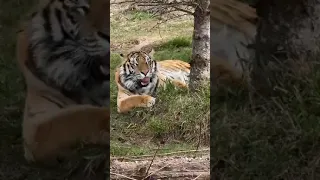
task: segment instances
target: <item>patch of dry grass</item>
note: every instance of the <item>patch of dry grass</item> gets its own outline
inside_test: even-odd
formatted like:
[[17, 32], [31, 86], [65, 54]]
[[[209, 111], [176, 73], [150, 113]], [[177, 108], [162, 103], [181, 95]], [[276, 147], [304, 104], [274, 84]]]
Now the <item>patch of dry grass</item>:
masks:
[[181, 19], [169, 21], [165, 23], [158, 24], [159, 20], [146, 12], [134, 11], [127, 11], [119, 10], [115, 8], [111, 8], [111, 30], [110, 28], [111, 36], [111, 50], [115, 52], [119, 51], [125, 51], [139, 42], [147, 41], [151, 43], [155, 41], [165, 41], [169, 40], [173, 37], [180, 36], [191, 36], [193, 29], [193, 22], [192, 17], [188, 16], [181, 18]]

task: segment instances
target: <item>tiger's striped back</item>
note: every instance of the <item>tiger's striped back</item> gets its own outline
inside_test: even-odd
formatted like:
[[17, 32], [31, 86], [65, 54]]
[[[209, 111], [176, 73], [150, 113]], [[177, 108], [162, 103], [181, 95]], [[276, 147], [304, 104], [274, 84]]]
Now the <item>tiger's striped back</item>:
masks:
[[189, 82], [190, 68], [190, 64], [180, 60], [165, 60], [163, 61], [159, 61], [158, 64], [158, 72], [160, 76], [165, 78], [164, 80], [168, 79], [171, 80], [177, 80], [182, 82], [186, 84], [190, 83]]

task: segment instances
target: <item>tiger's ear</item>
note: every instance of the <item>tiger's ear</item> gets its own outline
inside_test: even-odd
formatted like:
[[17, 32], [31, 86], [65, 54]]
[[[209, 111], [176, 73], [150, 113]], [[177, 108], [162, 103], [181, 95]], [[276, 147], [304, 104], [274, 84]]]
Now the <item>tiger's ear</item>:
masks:
[[155, 52], [153, 48], [152, 49], [149, 53], [149, 55], [152, 59], [154, 56], [154, 54]]
[[126, 55], [123, 53], [118, 54], [120, 55], [121, 59], [121, 63], [124, 63], [126, 60]]

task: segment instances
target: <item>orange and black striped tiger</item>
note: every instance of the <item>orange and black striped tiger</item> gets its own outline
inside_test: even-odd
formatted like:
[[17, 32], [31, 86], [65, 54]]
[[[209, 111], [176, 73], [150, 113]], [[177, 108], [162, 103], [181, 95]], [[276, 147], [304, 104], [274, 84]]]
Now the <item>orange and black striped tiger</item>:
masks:
[[27, 30], [32, 62], [27, 65], [33, 73], [48, 85], [60, 90], [64, 94], [81, 104], [89, 104], [101, 106], [107, 106], [109, 103], [109, 66], [110, 40], [109, 36], [93, 28], [87, 18], [90, 7], [89, 0], [51, 0], [41, 9], [33, 14]]
[[182, 87], [186, 87], [188, 86], [190, 70], [190, 64], [179, 60], [173, 60], [155, 61], [152, 57], [152, 52], [148, 53], [143, 51], [134, 51], [127, 54], [125, 58], [124, 62], [117, 70], [115, 76], [115, 80], [117, 84], [118, 88], [117, 107], [120, 113], [126, 112], [136, 107], [150, 107], [155, 104], [157, 89], [160, 86], [165, 86], [165, 83], [170, 81], [176, 86]]
[[[25, 27], [18, 33], [17, 42], [17, 57], [19, 67], [23, 74], [27, 86], [27, 90], [23, 117], [22, 130], [25, 160], [36, 162], [47, 162], [56, 161], [58, 157], [68, 154], [71, 148], [78, 143], [108, 145], [109, 141], [109, 84], [110, 80], [109, 75], [109, 35], [100, 32], [95, 26], [106, 26], [96, 17], [91, 14], [109, 13], [108, 3], [104, 0], [92, 0], [95, 8], [91, 8], [87, 0], [49, 0], [34, 13], [33, 13], [30, 20], [25, 21]], [[93, 25], [93, 21], [101, 24]]]

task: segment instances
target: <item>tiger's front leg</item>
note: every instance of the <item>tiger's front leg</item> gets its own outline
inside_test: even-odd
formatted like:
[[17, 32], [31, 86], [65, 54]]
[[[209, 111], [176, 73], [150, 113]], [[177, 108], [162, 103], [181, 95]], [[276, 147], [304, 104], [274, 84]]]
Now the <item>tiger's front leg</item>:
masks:
[[148, 95], [133, 95], [129, 96], [121, 97], [121, 95], [118, 95], [117, 107], [118, 113], [123, 113], [127, 112], [136, 107], [152, 107], [155, 103], [156, 98], [153, 97]]

